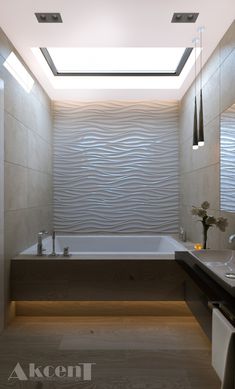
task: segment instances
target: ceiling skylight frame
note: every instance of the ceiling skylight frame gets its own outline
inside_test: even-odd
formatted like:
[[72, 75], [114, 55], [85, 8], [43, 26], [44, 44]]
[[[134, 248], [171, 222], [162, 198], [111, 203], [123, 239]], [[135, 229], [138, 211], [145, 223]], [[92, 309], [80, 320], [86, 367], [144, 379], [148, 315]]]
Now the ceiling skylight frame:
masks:
[[85, 77], [89, 76], [97, 77], [101, 76], [128, 77], [155, 77], [159, 77], [180, 76], [183, 69], [193, 50], [194, 49], [190, 47], [186, 48], [180, 60], [175, 72], [59, 72], [56, 67], [47, 48], [39, 48], [43, 56], [52, 72], [54, 76], [58, 77], [62, 76], [63, 77], [79, 77], [83, 76]]

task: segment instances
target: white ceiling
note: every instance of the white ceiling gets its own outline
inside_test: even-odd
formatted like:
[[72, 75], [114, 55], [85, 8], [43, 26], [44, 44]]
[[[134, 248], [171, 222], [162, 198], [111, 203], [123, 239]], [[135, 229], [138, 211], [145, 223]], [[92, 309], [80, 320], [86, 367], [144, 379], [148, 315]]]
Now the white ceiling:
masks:
[[[114, 99], [152, 98], [157, 99], [180, 99], [183, 95], [193, 80], [193, 69], [180, 89], [93, 89], [54, 89], [32, 51], [32, 47], [159, 47], [187, 47], [192, 46], [192, 40], [197, 34], [197, 28], [205, 25], [205, 31], [203, 35], [204, 46], [203, 55], [203, 61], [206, 61], [232, 22], [235, 18], [235, 0], [176, 0], [57, 0], [42, 0], [38, 1], [26, 0], [0, 0], [0, 25], [44, 88], [53, 100]], [[35, 17], [34, 12], [60, 12], [63, 19], [63, 24], [39, 24]], [[196, 24], [172, 24], [171, 19], [174, 12], [200, 12]]]

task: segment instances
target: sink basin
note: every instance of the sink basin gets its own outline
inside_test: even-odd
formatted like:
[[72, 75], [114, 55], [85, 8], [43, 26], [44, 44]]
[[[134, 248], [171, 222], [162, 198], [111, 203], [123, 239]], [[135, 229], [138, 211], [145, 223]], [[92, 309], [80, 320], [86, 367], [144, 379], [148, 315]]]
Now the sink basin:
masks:
[[217, 263], [222, 265], [223, 264], [229, 263], [234, 260], [235, 262], [235, 251], [231, 250], [200, 250], [196, 251], [192, 251], [192, 254], [198, 259], [202, 262], [206, 263], [210, 263], [216, 265]]
[[233, 289], [233, 293], [235, 296], [235, 251], [231, 250], [196, 250], [191, 252], [192, 254], [197, 260], [198, 265], [205, 271], [210, 275], [215, 275], [219, 281], [228, 285]]

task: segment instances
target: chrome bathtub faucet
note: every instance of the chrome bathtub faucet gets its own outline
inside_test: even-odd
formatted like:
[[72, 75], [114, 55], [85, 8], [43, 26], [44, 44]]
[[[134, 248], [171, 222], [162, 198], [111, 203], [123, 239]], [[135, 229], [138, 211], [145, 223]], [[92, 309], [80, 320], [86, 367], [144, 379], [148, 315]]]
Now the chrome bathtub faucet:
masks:
[[43, 248], [43, 246], [42, 239], [44, 235], [48, 235], [48, 232], [44, 230], [43, 230], [39, 232], [38, 231], [38, 236], [37, 251], [37, 256], [41, 256], [43, 255], [43, 251], [47, 250]]
[[229, 239], [229, 243], [233, 243], [235, 240], [235, 234], [234, 234], [230, 236]]
[[179, 232], [179, 238], [182, 242], [186, 242], [187, 238], [186, 240], [186, 233], [185, 229], [181, 226], [180, 225]]
[[52, 257], [50, 256], [54, 257], [58, 256], [55, 249], [55, 239], [56, 233], [54, 230], [52, 233], [52, 251], [50, 255], [48, 256]]
[[66, 257], [70, 257], [71, 256], [69, 252], [69, 247], [64, 247], [63, 252], [63, 256]]

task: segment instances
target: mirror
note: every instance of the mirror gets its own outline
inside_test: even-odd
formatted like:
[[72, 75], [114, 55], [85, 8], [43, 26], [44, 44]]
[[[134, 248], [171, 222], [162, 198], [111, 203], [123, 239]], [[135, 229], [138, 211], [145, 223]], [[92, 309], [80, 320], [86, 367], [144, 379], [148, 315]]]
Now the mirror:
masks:
[[224, 211], [231, 212], [235, 212], [235, 104], [221, 114], [220, 131], [220, 209]]

